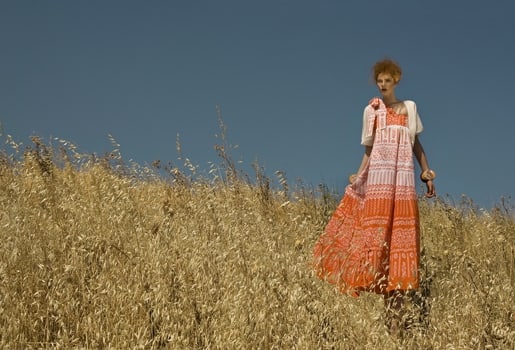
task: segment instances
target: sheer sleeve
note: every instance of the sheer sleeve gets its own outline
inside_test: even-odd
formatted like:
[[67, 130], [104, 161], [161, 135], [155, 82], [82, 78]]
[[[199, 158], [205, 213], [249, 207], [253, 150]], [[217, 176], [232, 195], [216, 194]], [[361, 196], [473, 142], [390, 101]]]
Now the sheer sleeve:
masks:
[[408, 124], [410, 135], [412, 146], [415, 140], [415, 136], [419, 134], [423, 131], [423, 125], [420, 117], [418, 113], [416, 103], [413, 101], [405, 101], [405, 104], [408, 111]]
[[373, 146], [374, 134], [369, 132], [369, 124], [370, 112], [369, 114], [366, 107], [363, 112], [363, 124], [362, 128], [361, 145], [366, 146]]

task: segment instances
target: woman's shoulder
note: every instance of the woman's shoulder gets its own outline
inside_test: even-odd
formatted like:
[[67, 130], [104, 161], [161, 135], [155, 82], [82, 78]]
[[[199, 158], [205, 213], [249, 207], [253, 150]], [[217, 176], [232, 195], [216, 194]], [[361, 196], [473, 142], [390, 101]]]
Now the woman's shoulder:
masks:
[[416, 115], [417, 113], [417, 106], [414, 100], [403, 100], [404, 105], [406, 108], [408, 112], [408, 115], [412, 115], [410, 114]]

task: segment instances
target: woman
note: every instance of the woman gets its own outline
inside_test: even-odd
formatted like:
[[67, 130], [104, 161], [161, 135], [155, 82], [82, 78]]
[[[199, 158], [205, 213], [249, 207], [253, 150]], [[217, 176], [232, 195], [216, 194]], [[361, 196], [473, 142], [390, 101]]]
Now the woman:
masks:
[[435, 196], [434, 178], [435, 174], [429, 167], [426, 155], [418, 137], [423, 127], [414, 102], [398, 100], [394, 92], [401, 78], [401, 68], [392, 60], [383, 60], [376, 63], [373, 68], [374, 79], [382, 97], [372, 99], [364, 112], [361, 144], [365, 146], [365, 152], [357, 174], [351, 175], [343, 197], [314, 248], [316, 270], [319, 277], [337, 285], [341, 291], [356, 296], [362, 291], [374, 292], [383, 295], [388, 316], [390, 331], [398, 334], [400, 327], [400, 313], [405, 292], [419, 287], [420, 238], [419, 217], [415, 184], [413, 153], [422, 169], [421, 179], [427, 186], [426, 198]]

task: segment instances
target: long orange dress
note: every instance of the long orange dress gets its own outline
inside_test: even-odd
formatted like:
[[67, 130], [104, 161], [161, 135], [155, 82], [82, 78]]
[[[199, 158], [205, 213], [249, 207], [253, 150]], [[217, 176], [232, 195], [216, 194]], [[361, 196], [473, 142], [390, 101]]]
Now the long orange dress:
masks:
[[383, 294], [393, 290], [406, 290], [418, 288], [419, 280], [420, 241], [419, 216], [415, 186], [412, 142], [409, 131], [407, 115], [397, 114], [380, 102], [385, 113], [383, 119], [374, 116], [370, 122], [373, 127], [373, 145], [368, 163], [352, 185], [347, 186], [343, 197], [314, 248], [315, 268], [319, 277], [337, 285], [342, 292], [357, 296], [361, 290]]

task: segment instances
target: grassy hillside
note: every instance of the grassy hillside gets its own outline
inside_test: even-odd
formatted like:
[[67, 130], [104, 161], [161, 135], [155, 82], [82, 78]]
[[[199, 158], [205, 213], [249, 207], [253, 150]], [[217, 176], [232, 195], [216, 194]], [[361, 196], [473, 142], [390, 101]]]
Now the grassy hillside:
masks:
[[339, 294], [333, 287], [315, 278], [310, 265], [313, 244], [321, 233], [337, 199], [326, 190], [289, 185], [280, 173], [276, 189], [258, 167], [252, 181], [237, 172], [223, 147], [219, 147], [222, 163], [202, 178], [176, 168], [166, 169], [167, 177], [154, 176], [156, 170], [123, 163], [117, 152], [102, 158], [78, 154], [74, 146], [63, 142], [57, 149], [44, 144], [36, 138], [32, 147], [13, 156], [0, 155], [0, 347], [12, 349], [49, 348], [240, 349], [513, 349], [515, 345], [515, 224], [512, 210], [506, 202], [490, 212], [476, 210], [471, 202], [452, 205], [439, 201], [420, 200], [423, 251], [422, 288], [414, 295], [406, 318], [410, 328], [402, 339], [389, 336], [384, 325], [382, 299], [374, 294], [353, 298]]

